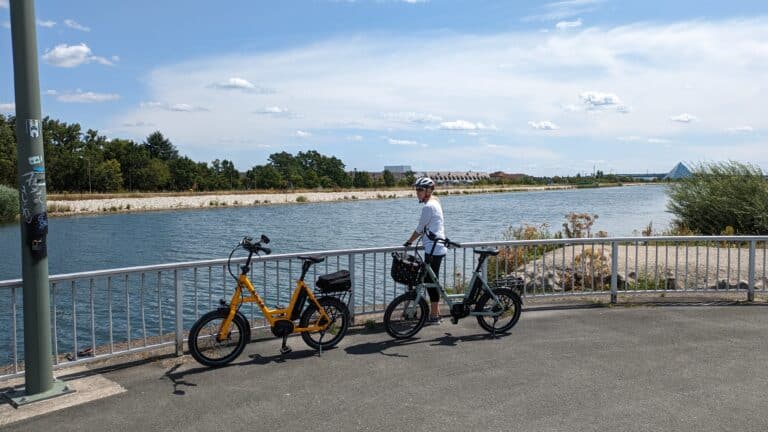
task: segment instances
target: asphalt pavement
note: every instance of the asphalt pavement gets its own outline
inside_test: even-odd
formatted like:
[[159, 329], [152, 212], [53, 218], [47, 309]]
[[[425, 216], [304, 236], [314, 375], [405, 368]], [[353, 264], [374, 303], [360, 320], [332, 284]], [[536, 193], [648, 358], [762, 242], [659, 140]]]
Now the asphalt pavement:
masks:
[[5, 426], [7, 431], [214, 431], [259, 430], [282, 431], [469, 431], [768, 431], [768, 417], [765, 412], [768, 390], [768, 308], [764, 305], [729, 305], [676, 304], [660, 306], [560, 307], [524, 310], [520, 322], [507, 334], [492, 339], [472, 318], [427, 327], [411, 341], [394, 341], [380, 328], [358, 327], [335, 348], [319, 354], [305, 346], [300, 338], [291, 338], [292, 353], [281, 357], [277, 340], [252, 342], [232, 365], [214, 370], [200, 366], [189, 357], [164, 359], [120, 368], [97, 371], [99, 376], [122, 386], [124, 392]]

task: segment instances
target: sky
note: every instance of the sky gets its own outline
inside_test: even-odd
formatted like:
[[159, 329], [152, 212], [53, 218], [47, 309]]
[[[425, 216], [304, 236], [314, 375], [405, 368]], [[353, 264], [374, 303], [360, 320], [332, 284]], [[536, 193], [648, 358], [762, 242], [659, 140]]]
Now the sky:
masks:
[[[349, 169], [381, 171], [385, 165], [409, 165], [415, 170], [492, 171], [548, 176], [594, 172], [623, 173], [667, 172], [679, 161], [691, 164], [729, 160], [752, 163], [768, 172], [768, 121], [762, 101], [768, 100], [768, 1], [664, 1], [572, 0], [554, 1], [419, 0], [307, 0], [206, 2], [190, 0], [112, 2], [38, 0], [35, 4], [43, 115], [96, 130], [109, 138], [128, 138], [139, 142], [158, 129], [184, 154], [197, 161], [232, 160], [241, 171], [266, 162], [270, 153], [314, 150], [341, 158]], [[0, 0], [0, 91], [0, 113], [13, 114], [14, 100], [9, 0]]]

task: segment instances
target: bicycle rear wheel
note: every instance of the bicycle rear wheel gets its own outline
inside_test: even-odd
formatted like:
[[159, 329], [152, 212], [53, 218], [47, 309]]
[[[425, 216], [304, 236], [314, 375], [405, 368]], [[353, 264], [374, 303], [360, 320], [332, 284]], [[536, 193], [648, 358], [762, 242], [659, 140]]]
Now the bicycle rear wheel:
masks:
[[219, 367], [227, 364], [240, 355], [248, 341], [244, 336], [248, 334], [247, 323], [237, 315], [233, 320], [229, 332], [224, 340], [218, 341], [218, 334], [222, 324], [228, 315], [228, 310], [220, 309], [207, 313], [200, 317], [191, 328], [188, 339], [189, 350], [193, 357], [201, 364], [211, 367]]
[[419, 332], [426, 322], [428, 311], [428, 307], [426, 301], [422, 297], [417, 304], [415, 291], [409, 291], [395, 298], [388, 306], [385, 312], [383, 320], [387, 333], [395, 339], [406, 339], [412, 337]]
[[493, 315], [476, 316], [479, 325], [488, 332], [505, 332], [512, 328], [518, 321], [520, 317], [522, 309], [522, 302], [518, 294], [511, 289], [503, 288], [497, 288], [492, 291], [498, 297], [499, 303], [495, 302], [492, 296], [486, 291], [478, 302], [475, 308], [475, 312], [492, 312]]
[[[349, 328], [350, 318], [349, 310], [346, 304], [340, 300], [334, 297], [327, 296], [317, 299], [319, 303], [331, 320], [330, 324], [324, 330], [313, 332], [306, 331], [301, 333], [302, 338], [307, 345], [315, 349], [326, 349], [331, 348], [338, 344], [346, 334]], [[302, 313], [299, 326], [304, 327], [311, 325], [319, 324], [322, 317], [315, 304], [310, 302], [309, 306]]]

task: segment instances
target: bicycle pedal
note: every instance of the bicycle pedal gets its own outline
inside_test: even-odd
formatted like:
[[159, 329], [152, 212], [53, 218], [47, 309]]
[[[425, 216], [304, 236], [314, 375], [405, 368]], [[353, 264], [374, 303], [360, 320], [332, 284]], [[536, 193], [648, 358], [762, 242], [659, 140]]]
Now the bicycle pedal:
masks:
[[287, 354], [292, 352], [292, 348], [288, 346], [285, 346], [280, 348], [280, 353], [283, 354]]

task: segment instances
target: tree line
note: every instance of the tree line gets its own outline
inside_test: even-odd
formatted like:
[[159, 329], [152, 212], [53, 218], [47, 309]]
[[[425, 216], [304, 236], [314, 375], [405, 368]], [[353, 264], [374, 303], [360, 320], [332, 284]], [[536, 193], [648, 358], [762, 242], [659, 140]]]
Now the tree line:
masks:
[[[83, 132], [81, 124], [64, 122], [46, 117], [42, 123], [48, 191], [56, 193], [69, 192], [111, 192], [132, 191], [145, 192], [168, 191], [207, 191], [253, 189], [377, 188], [412, 185], [416, 175], [410, 171], [396, 178], [394, 174], [386, 170], [380, 175], [355, 170], [348, 172], [344, 163], [337, 157], [323, 155], [312, 149], [295, 155], [285, 152], [271, 154], [266, 164], [254, 166], [242, 174], [237, 170], [232, 161], [216, 159], [210, 162], [197, 162], [180, 154], [174, 144], [159, 131], [152, 132], [141, 144], [127, 139], [108, 139], [91, 128]], [[0, 184], [17, 187], [17, 175], [15, 127], [15, 117], [0, 115]], [[481, 185], [524, 184], [587, 184], [598, 181], [612, 182], [632, 180], [606, 176], [599, 172], [597, 176], [553, 177], [535, 177], [523, 175], [484, 179], [476, 183]]]
[[[64, 122], [46, 117], [42, 122], [47, 188], [51, 192], [188, 191], [207, 191], [249, 189], [333, 188], [397, 186], [394, 176], [388, 172], [376, 179], [366, 172], [346, 173], [344, 164], [340, 159], [323, 155], [313, 150], [292, 155], [286, 152], [270, 154], [267, 164], [255, 166], [243, 173], [237, 170], [232, 161], [216, 159], [210, 162], [197, 162], [180, 154], [174, 144], [159, 131], [155, 131], [140, 143], [125, 139], [108, 139], [91, 128], [84, 132], [79, 124]], [[14, 116], [0, 116], [0, 184], [17, 187], [17, 151]], [[408, 173], [400, 183], [413, 182], [413, 173]]]

